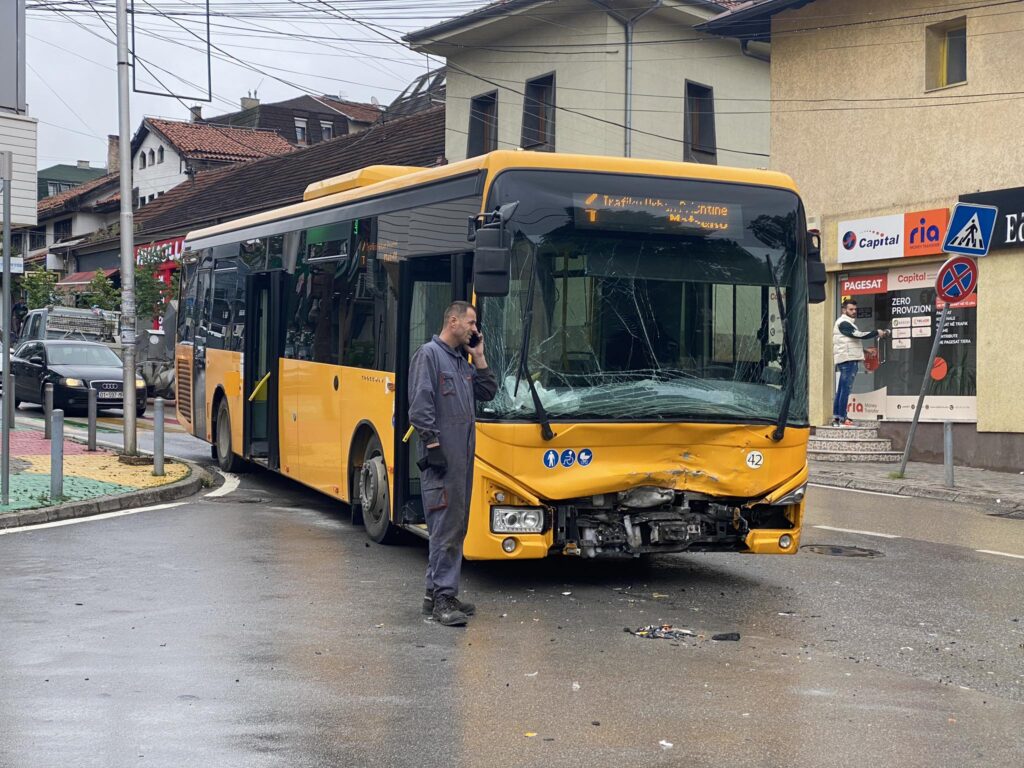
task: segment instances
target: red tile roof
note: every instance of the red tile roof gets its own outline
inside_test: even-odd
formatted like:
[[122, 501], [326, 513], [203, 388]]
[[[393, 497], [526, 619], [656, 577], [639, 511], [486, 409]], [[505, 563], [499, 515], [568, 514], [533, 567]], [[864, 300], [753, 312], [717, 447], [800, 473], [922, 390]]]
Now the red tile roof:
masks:
[[146, 118], [145, 122], [160, 133], [187, 159], [209, 160], [234, 162], [284, 154], [293, 151], [294, 147], [275, 132], [231, 127], [202, 123], [183, 122], [152, 118]]
[[60, 212], [66, 205], [87, 195], [112, 184], [115, 195], [119, 191], [116, 183], [119, 179], [119, 173], [111, 173], [97, 178], [65, 191], [39, 201], [37, 207], [37, 215], [41, 218]]
[[337, 110], [349, 118], [358, 122], [375, 123], [381, 116], [382, 110], [370, 104], [346, 101], [332, 98], [328, 96], [317, 97], [319, 101]]
[[119, 272], [119, 268], [108, 268], [98, 270], [78, 272], [71, 274], [59, 281], [55, 286], [60, 287], [87, 286], [95, 277], [97, 272], [101, 272], [108, 278]]

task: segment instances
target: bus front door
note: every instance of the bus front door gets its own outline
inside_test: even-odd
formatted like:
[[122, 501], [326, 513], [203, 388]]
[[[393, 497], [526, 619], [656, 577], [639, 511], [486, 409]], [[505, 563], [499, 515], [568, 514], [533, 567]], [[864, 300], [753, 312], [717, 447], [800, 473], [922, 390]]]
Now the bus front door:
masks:
[[407, 442], [402, 439], [408, 428], [408, 372], [411, 356], [441, 329], [444, 311], [453, 300], [461, 297], [465, 290], [464, 280], [461, 279], [463, 259], [458, 255], [452, 256], [413, 258], [403, 264], [402, 284], [399, 294], [402, 298], [399, 311], [401, 331], [398, 336], [397, 360], [396, 437], [396, 478], [403, 478], [401, 483], [396, 482], [396, 518], [406, 524], [423, 524], [425, 520], [422, 505], [420, 487], [420, 471], [416, 464], [419, 438], [415, 431]]
[[246, 301], [243, 391], [243, 454], [245, 458], [272, 469], [279, 468], [278, 414], [279, 390], [279, 362], [282, 341], [280, 308], [284, 297], [283, 287], [285, 275], [283, 271], [251, 273], [246, 279]]

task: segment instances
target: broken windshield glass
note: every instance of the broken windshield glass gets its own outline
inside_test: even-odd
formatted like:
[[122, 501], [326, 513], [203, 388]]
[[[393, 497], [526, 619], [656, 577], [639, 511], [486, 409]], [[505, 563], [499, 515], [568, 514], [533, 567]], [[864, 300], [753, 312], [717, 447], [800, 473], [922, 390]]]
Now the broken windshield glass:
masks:
[[[524, 201], [513, 222], [512, 280], [509, 296], [482, 301], [482, 320], [490, 363], [499, 378], [499, 394], [480, 409], [482, 419], [537, 419], [530, 388], [514, 385], [521, 368], [523, 338], [529, 338], [525, 361], [544, 409], [551, 419], [704, 420], [777, 420], [790, 385], [789, 423], [807, 423], [806, 360], [806, 278], [797, 244], [798, 200], [791, 192], [753, 187], [678, 180], [523, 172], [500, 177], [495, 184], [498, 205], [506, 195]], [[785, 333], [774, 279], [778, 281], [789, 316]], [[622, 194], [597, 199], [589, 190], [613, 186]], [[533, 273], [530, 333], [523, 334]], [[711, 218], [686, 219], [696, 211], [714, 211]], [[579, 212], [588, 203], [597, 213]], [[608, 214], [599, 201], [616, 207]]]

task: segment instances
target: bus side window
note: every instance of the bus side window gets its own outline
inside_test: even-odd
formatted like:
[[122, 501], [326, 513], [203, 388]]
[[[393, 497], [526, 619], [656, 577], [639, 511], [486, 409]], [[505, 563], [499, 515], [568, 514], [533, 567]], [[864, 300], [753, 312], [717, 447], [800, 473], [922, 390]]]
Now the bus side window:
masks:
[[232, 349], [233, 327], [235, 321], [238, 275], [236, 267], [231, 267], [226, 269], [220, 268], [213, 273], [212, 305], [211, 305], [208, 347], [214, 349]]
[[250, 271], [262, 271], [266, 268], [268, 249], [268, 238], [261, 238], [246, 240], [240, 244], [239, 257], [243, 263], [247, 266]]

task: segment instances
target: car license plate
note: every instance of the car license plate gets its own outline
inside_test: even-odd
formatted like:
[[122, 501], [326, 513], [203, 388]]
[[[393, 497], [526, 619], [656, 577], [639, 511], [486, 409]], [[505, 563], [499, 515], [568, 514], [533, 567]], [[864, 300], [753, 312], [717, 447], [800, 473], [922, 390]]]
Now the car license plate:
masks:
[[114, 391], [104, 391], [100, 390], [97, 395], [99, 399], [121, 399], [121, 393]]

